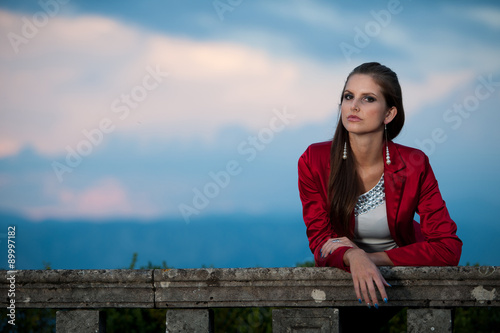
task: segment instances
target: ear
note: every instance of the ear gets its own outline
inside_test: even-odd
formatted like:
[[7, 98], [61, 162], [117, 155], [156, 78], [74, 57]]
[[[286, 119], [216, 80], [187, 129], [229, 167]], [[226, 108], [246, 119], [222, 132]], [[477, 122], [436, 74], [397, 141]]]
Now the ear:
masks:
[[388, 124], [394, 119], [397, 114], [397, 108], [394, 106], [387, 111], [387, 112], [386, 116], [384, 120], [384, 124]]

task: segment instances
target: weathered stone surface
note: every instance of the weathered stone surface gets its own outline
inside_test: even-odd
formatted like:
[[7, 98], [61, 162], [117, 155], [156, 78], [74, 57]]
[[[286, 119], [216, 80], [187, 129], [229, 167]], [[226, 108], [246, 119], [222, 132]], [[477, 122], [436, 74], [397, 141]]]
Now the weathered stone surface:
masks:
[[[162, 308], [225, 307], [321, 307], [360, 306], [356, 301], [350, 274], [334, 268], [315, 268], [261, 268], [239, 269], [189, 269], [155, 270], [154, 277], [156, 307]], [[424, 307], [461, 306], [500, 306], [500, 271], [499, 267], [382, 267], [381, 271], [393, 288], [386, 288], [389, 298], [389, 303], [382, 306], [420, 306]]]
[[438, 333], [445, 332], [452, 332], [452, 321], [451, 310], [447, 309], [408, 309], [407, 316], [407, 325], [408, 333], [434, 332]]
[[[154, 307], [153, 270], [24, 270], [16, 272], [16, 291], [15, 295], [16, 307], [23, 308], [92, 308], [119, 307], [150, 308]], [[6, 285], [2, 283], [0, 287], [0, 292], [7, 294]], [[5, 276], [7, 272], [3, 271], [1, 275]]]
[[76, 332], [83, 333], [105, 333], [106, 331], [105, 315], [99, 311], [95, 310], [73, 310], [69, 311], [56, 311], [56, 333], [72, 333]]
[[272, 323], [273, 333], [289, 333], [293, 332], [314, 333], [339, 333], [339, 310], [332, 308], [303, 308], [299, 309], [272, 309]]
[[206, 309], [177, 309], [173, 310], [168, 310], [166, 316], [166, 333], [205, 333], [214, 331], [213, 320], [213, 314], [212, 310]]
[[[350, 274], [334, 268], [301, 267], [295, 268], [202, 269], [138, 270], [35, 270], [18, 271], [15, 275], [16, 308], [94, 308], [119, 307], [142, 308], [146, 307], [171, 308], [252, 307], [327, 307], [364, 306], [357, 303]], [[393, 287], [387, 289], [389, 303], [382, 306], [439, 307], [476, 306], [500, 306], [500, 267], [382, 267], [381, 272]], [[6, 271], [0, 271], [0, 294], [7, 295], [10, 285]], [[4, 297], [0, 299], [0, 306], [6, 306], [9, 299]]]
[[[353, 295], [352, 282], [348, 273], [336, 269], [306, 268], [251, 268], [247, 269], [208, 269], [155, 271], [156, 307], [244, 307], [275, 306], [308, 306], [312, 303], [316, 306], [331, 306], [321, 297], [323, 289], [334, 286], [335, 290], [331, 290], [330, 299], [335, 295], [335, 299], [352, 301]], [[195, 288], [196, 292], [190, 292]]]

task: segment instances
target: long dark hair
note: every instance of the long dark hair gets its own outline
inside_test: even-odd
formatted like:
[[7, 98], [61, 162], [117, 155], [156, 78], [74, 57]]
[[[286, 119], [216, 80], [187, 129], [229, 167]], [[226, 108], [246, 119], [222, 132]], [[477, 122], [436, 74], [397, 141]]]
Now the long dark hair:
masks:
[[[328, 185], [329, 201], [330, 207], [329, 216], [332, 227], [339, 235], [344, 235], [350, 238], [354, 237], [349, 227], [350, 218], [355, 206], [361, 190], [361, 183], [356, 170], [355, 161], [350, 147], [349, 136], [343, 124], [340, 116], [338, 123], [332, 142], [330, 156], [330, 171]], [[394, 139], [400, 132], [404, 124], [404, 112], [401, 88], [396, 74], [391, 69], [376, 62], [372, 62], [362, 64], [354, 69], [348, 76], [341, 94], [340, 102], [342, 105], [344, 92], [347, 83], [351, 76], [355, 74], [363, 74], [371, 76], [380, 87], [388, 108], [395, 106], [397, 110], [396, 116], [387, 126], [387, 138], [390, 140]], [[344, 142], [347, 146], [347, 159], [343, 161]]]

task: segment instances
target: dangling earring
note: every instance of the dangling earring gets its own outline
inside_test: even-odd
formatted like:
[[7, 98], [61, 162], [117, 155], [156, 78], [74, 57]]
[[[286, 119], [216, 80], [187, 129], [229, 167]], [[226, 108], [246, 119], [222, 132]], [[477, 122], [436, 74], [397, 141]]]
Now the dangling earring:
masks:
[[344, 144], [343, 159], [346, 160], [347, 158], [347, 154], [346, 141]]
[[390, 155], [388, 146], [387, 131], [387, 126], [385, 123], [385, 130], [386, 146], [386, 164], [389, 165], [391, 164]]

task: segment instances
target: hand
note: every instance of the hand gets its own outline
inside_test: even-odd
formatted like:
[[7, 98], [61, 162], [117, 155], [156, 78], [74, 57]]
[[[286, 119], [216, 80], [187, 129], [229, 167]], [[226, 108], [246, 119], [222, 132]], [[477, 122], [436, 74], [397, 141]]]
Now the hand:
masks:
[[355, 243], [352, 242], [349, 238], [345, 237], [342, 237], [338, 238], [332, 238], [326, 241], [323, 245], [320, 251], [322, 259], [323, 258], [324, 258], [332, 253], [336, 250], [341, 247], [345, 247], [345, 246], [354, 248], [358, 249], [358, 248]]
[[384, 302], [387, 302], [387, 296], [384, 285], [386, 286], [390, 286], [381, 274], [375, 263], [373, 263], [365, 252], [359, 249], [348, 249], [344, 255], [344, 261], [350, 268], [351, 273], [357, 298], [361, 303], [362, 297], [369, 308], [371, 303], [378, 309], [378, 301], [375, 286], [376, 285]]

